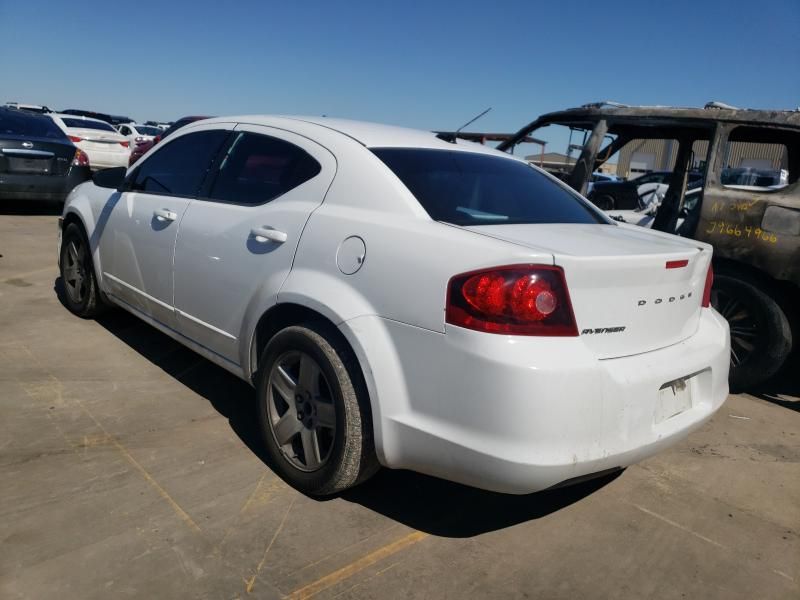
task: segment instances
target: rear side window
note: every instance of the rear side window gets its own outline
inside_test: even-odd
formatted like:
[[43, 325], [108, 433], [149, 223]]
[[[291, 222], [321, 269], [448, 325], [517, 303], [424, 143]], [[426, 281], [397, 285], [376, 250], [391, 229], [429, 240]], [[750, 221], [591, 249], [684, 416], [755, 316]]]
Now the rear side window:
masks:
[[11, 109], [5, 110], [0, 110], [0, 134], [29, 137], [40, 137], [57, 139], [62, 140], [66, 139], [64, 132], [48, 117], [29, 114]]
[[62, 118], [62, 121], [67, 128], [78, 128], [99, 130], [106, 131], [117, 132], [110, 124], [96, 121], [87, 120], [76, 118]]
[[320, 164], [302, 149], [288, 142], [268, 136], [246, 132], [239, 132], [232, 142], [220, 164], [216, 178], [208, 195], [209, 199], [240, 204], [261, 204], [272, 200], [316, 176], [321, 170]]
[[720, 175], [720, 183], [724, 186], [758, 193], [779, 190], [798, 180], [797, 163], [797, 149], [800, 145], [800, 134], [795, 131], [761, 127], [741, 126], [732, 130], [724, 150], [724, 165]]
[[130, 190], [155, 194], [194, 197], [203, 181], [215, 156], [231, 132], [223, 130], [215, 130], [192, 133], [180, 137], [164, 145], [151, 156], [137, 169]]
[[398, 177], [417, 199], [432, 219], [460, 225], [531, 224], [539, 223], [607, 223], [602, 217], [571, 193], [525, 163], [496, 156], [459, 151], [401, 148], [381, 148], [372, 150]]

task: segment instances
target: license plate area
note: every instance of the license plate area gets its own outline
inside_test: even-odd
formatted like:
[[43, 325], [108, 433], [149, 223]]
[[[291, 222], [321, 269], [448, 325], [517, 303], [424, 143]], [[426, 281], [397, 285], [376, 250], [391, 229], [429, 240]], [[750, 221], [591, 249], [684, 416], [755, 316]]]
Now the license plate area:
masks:
[[47, 174], [51, 173], [52, 159], [48, 158], [34, 158], [12, 157], [7, 157], [9, 173], [26, 174]]
[[656, 424], [660, 423], [668, 419], [684, 412], [692, 407], [692, 393], [693, 383], [696, 376], [689, 376], [664, 383], [658, 391], [658, 396], [655, 408], [654, 420]]

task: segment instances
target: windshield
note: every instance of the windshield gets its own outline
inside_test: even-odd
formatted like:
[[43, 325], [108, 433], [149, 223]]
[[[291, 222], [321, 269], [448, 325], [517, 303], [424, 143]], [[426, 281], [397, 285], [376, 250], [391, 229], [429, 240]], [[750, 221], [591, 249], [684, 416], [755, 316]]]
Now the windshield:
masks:
[[463, 226], [509, 224], [557, 223], [607, 223], [600, 215], [575, 195], [525, 163], [497, 156], [459, 151], [404, 148], [380, 148], [372, 150], [401, 180], [433, 219]]
[[117, 131], [109, 124], [101, 122], [74, 118], [62, 118], [62, 121], [67, 128], [75, 128], [92, 129], [112, 132], [117, 133]]
[[0, 134], [34, 137], [41, 137], [57, 139], [65, 139], [66, 135], [60, 130], [50, 118], [42, 116], [36, 116], [32, 114], [21, 113], [15, 110], [0, 110]]

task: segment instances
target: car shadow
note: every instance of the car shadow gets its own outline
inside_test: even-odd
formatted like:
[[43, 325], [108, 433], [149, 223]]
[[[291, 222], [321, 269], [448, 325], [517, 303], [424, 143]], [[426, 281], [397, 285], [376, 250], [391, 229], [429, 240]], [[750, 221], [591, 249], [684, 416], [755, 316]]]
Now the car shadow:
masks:
[[578, 484], [525, 495], [512, 495], [490, 492], [409, 471], [383, 469], [367, 482], [343, 493], [341, 497], [417, 530], [441, 537], [464, 538], [502, 529], [547, 516], [581, 500], [604, 487], [621, 475], [621, 470]]
[[[620, 471], [579, 484], [522, 496], [516, 496], [484, 491], [409, 471], [383, 469], [370, 480], [337, 496], [315, 499], [322, 502], [337, 498], [357, 504], [420, 531], [443, 537], [468, 537], [505, 528], [549, 515], [590, 495], [615, 479]], [[254, 390], [251, 386], [123, 310], [112, 310], [95, 319], [97, 323], [146, 359], [208, 401], [214, 409], [227, 419], [232, 430], [265, 465], [275, 471], [266, 453], [259, 430]], [[63, 302], [64, 292], [60, 277], [55, 283], [55, 292]]]
[[0, 215], [33, 215], [60, 216], [63, 208], [63, 204], [59, 202], [26, 200], [9, 200], [0, 202]]

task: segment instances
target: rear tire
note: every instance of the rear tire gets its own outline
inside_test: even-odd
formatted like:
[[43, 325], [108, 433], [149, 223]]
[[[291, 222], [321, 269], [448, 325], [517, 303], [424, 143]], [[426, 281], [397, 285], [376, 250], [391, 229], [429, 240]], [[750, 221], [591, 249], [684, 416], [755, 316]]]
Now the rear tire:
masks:
[[329, 326], [319, 323], [307, 323], [282, 329], [268, 343], [261, 356], [257, 381], [259, 420], [266, 449], [277, 473], [292, 486], [304, 493], [318, 496], [334, 494], [364, 481], [377, 471], [379, 466], [375, 453], [369, 399], [357, 361], [351, 350]]
[[64, 290], [63, 300], [66, 307], [73, 313], [82, 318], [93, 318], [105, 310], [107, 306], [103, 299], [98, 286], [95, 274], [90, 246], [83, 229], [77, 223], [70, 223], [65, 227], [62, 237], [61, 250], [59, 260], [61, 278]]
[[715, 276], [714, 286], [712, 290], [712, 303], [715, 309], [727, 319], [731, 330], [731, 366], [729, 380], [731, 391], [736, 392], [751, 390], [771, 377], [782, 367], [792, 349], [792, 332], [786, 315], [777, 302], [760, 288], [757, 283], [722, 274]]

